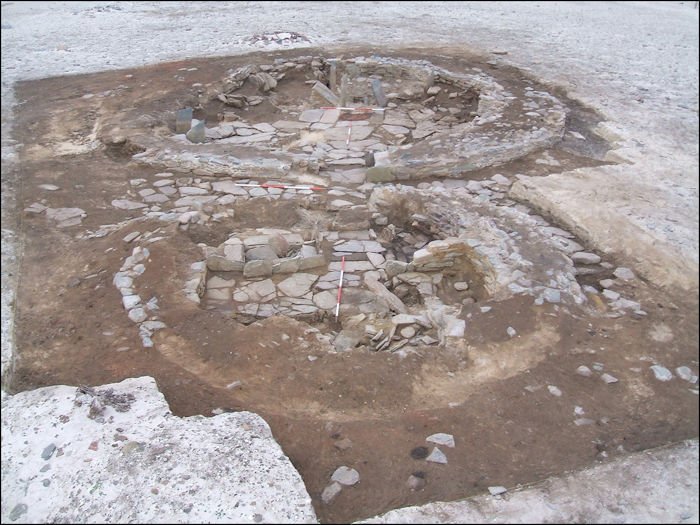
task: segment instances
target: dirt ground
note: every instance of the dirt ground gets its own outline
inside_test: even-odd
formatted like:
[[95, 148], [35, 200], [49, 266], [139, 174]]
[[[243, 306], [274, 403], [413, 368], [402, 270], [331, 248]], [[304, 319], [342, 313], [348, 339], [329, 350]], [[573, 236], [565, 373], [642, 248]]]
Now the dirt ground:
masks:
[[[176, 415], [212, 414], [213, 409], [256, 411], [269, 423], [278, 442], [303, 477], [321, 522], [348, 522], [376, 515], [398, 507], [460, 498], [484, 492], [487, 486], [524, 484], [620, 455], [694, 437], [698, 435], [698, 395], [681, 379], [658, 382], [648, 367], [656, 362], [672, 370], [681, 365], [697, 369], [698, 297], [680, 290], [660, 290], [638, 279], [625, 284], [625, 295], [641, 303], [647, 315], [610, 318], [583, 308], [532, 305], [532, 297], [520, 296], [496, 303], [486, 299], [473, 305], [463, 348], [429, 349], [402, 359], [388, 353], [361, 351], [330, 354], [302, 322], [279, 316], [245, 326], [220, 311], [201, 308], [184, 300], [180, 290], [185, 271], [203, 238], [157, 221], [140, 222], [102, 238], [78, 239], [77, 233], [124, 220], [130, 213], [109, 206], [136, 177], [153, 180], [156, 170], [130, 164], [127, 150], [98, 149], [60, 156], [52, 154], [58, 143], [76, 143], [93, 132], [96, 120], [121, 112], [131, 115], [163, 115], [186, 103], [188, 85], [217, 81], [229, 67], [268, 58], [258, 55], [175, 62], [146, 68], [18, 83], [15, 137], [20, 143], [19, 210], [45, 197], [53, 208], [78, 206], [88, 213], [81, 226], [58, 230], [42, 216], [21, 215], [22, 260], [16, 310], [18, 360], [11, 387], [14, 392], [55, 384], [99, 385], [146, 374], [154, 377]], [[159, 228], [170, 238], [152, 249], [151, 260], [141, 280], [146, 294], [158, 291], [160, 314], [170, 329], [155, 337], [156, 348], [144, 350], [111, 279], [133, 247], [120, 239], [132, 231]], [[505, 165], [468, 174], [477, 181], [497, 173], [537, 175], [600, 163], [605, 144], [591, 139], [584, 150], [567, 140], [547, 152], [562, 164], [556, 167], [535, 163], [535, 155]], [[499, 79], [519, 82], [523, 74], [482, 63], [453, 51], [421, 49], [420, 54], [456, 69], [467, 64], [482, 68]], [[444, 450], [450, 462], [444, 466], [413, 458], [410, 452], [437, 431], [455, 435], [456, 448]], [[343, 490], [329, 506], [319, 496], [338, 465], [349, 465], [360, 472], [361, 483]], [[595, 115], [567, 101], [572, 111], [568, 128], [590, 137]], [[597, 363], [620, 381], [613, 384], [575, 374], [577, 367]], [[241, 209], [232, 226], [280, 220], [279, 210], [255, 217]], [[409, 491], [405, 480], [418, 471], [428, 482], [422, 491]], [[100, 105], [82, 95], [110, 90], [127, 86]], [[581, 406], [593, 424], [576, 426], [574, 407]], [[53, 183], [62, 189], [48, 193], [37, 185]], [[260, 115], [260, 122], [278, 119], [271, 110]], [[546, 386], [558, 386], [563, 395], [553, 396]], [[401, 56], [419, 56], [416, 50], [400, 50]], [[186, 75], [187, 83], [172, 82], [175, 75]], [[505, 331], [511, 325], [519, 334], [511, 339]], [[236, 389], [227, 388], [234, 380], [243, 383]], [[493, 306], [484, 314], [478, 307]]]

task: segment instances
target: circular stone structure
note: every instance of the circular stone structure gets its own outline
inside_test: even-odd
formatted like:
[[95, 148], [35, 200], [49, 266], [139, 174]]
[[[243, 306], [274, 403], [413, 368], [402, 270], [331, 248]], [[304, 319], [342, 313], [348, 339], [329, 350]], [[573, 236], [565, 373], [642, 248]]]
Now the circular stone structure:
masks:
[[[510, 486], [587, 463], [600, 450], [612, 454], [631, 435], [647, 448], [694, 430], [686, 417], [690, 383], [675, 397], [654, 395], [657, 383], [640, 383], [650, 358], [671, 370], [684, 365], [696, 374], [691, 358], [680, 359], [675, 349], [693, 347], [692, 331], [674, 329], [690, 309], [673, 308], [662, 290], [652, 289], [521, 200], [517, 188], [521, 174], [532, 177], [603, 164], [607, 143], [594, 132], [601, 118], [560, 93], [497, 62], [423, 51], [333, 53], [311, 50], [208, 59], [22, 84], [18, 93], [17, 139], [22, 145], [23, 268], [18, 298], [17, 340], [21, 355], [13, 381], [17, 390], [44, 384], [102, 384], [143, 375], [153, 376], [176, 415], [213, 414], [250, 409], [261, 414], [301, 474], [323, 521], [356, 521], [359, 505], [374, 515], [401, 503], [462, 497], [464, 487]], [[456, 448], [441, 450], [448, 464], [437, 464], [416, 453], [435, 434], [453, 434]], [[357, 470], [361, 481], [323, 501], [333, 473], [341, 464]], [[654, 414], [674, 414], [676, 425], [657, 426]], [[680, 378], [657, 388], [679, 388]], [[422, 482], [406, 488], [411, 473]], [[590, 375], [575, 373], [583, 365]]]

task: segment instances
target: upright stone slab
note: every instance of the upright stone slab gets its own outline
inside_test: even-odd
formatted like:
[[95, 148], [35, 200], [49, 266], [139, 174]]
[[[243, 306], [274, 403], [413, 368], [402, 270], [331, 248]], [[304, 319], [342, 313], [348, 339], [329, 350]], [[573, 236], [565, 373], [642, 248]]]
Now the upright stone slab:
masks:
[[326, 86], [319, 82], [316, 82], [311, 90], [315, 92], [334, 106], [336, 106], [339, 104], [339, 100], [337, 96], [330, 90]]
[[329, 82], [329, 86], [331, 91], [335, 91], [337, 88], [337, 59], [329, 60], [330, 66]]
[[196, 143], [204, 143], [206, 140], [205, 125], [204, 121], [200, 121], [189, 130], [186, 134], [187, 139], [191, 142]]
[[188, 107], [177, 111], [176, 116], [176, 122], [175, 126], [177, 134], [187, 133], [191, 127], [191, 123], [193, 115], [193, 109]]
[[379, 107], [386, 107], [387, 99], [384, 93], [382, 85], [380, 79], [371, 79], [371, 86], [376, 100]]
[[348, 102], [348, 84], [349, 80], [347, 74], [343, 74], [341, 78], [341, 85], [340, 89], [339, 106], [343, 107], [347, 106]]

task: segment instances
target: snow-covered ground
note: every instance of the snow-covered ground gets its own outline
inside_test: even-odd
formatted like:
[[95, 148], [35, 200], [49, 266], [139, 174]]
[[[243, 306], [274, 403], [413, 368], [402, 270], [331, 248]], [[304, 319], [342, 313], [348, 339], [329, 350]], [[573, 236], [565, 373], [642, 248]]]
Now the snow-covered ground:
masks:
[[[603, 252], [613, 253], [653, 282], [698, 292], [698, 10], [695, 2], [542, 2], [63, 2], [2, 2], [2, 377], [10, 370], [12, 350], [12, 306], [17, 273], [16, 257], [21, 254], [21, 240], [15, 237], [14, 181], [17, 155], [11, 137], [14, 82], [21, 80], [130, 67], [177, 59], [280, 49], [276, 44], [254, 44], [246, 39], [256, 34], [290, 30], [305, 36], [312, 46], [372, 45], [379, 53], [383, 47], [420, 46], [465, 49], [486, 54], [499, 51], [493, 58], [532, 73], [549, 84], [565, 88], [571, 96], [601, 111], [609, 121], [599, 130], [617, 144], [611, 157], [627, 164], [578, 171], [574, 176], [563, 175], [522, 181], [521, 191]], [[683, 485], [669, 479], [666, 494], [691, 498], [697, 510], [697, 468], [693, 484]], [[3, 489], [18, 482], [6, 475], [3, 458]], [[14, 509], [3, 499], [2, 520]], [[649, 519], [681, 519], [674, 513], [661, 518], [649, 515]], [[686, 460], [697, 462], [697, 448]]]

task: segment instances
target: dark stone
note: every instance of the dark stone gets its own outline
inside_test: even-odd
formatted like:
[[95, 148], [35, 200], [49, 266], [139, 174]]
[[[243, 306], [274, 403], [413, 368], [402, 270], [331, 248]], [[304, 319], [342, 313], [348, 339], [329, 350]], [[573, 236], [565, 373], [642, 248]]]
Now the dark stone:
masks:
[[424, 459], [428, 456], [429, 452], [429, 448], [422, 446], [418, 446], [411, 450], [410, 454], [413, 459]]
[[46, 460], [50, 459], [56, 449], [56, 445], [52, 443], [46, 447], [45, 448], [42, 453], [41, 456], [44, 460]]

